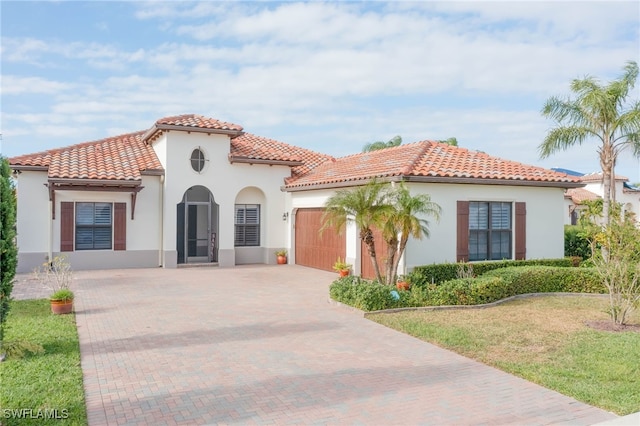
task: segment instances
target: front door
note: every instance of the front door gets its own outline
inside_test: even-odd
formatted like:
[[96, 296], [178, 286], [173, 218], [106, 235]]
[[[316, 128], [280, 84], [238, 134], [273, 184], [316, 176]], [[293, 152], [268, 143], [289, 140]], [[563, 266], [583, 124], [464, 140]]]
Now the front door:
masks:
[[211, 226], [210, 221], [211, 215], [209, 203], [186, 203], [186, 246], [186, 263], [210, 262], [210, 252], [211, 254], [210, 244], [211, 240], [209, 236], [211, 232]]
[[200, 186], [193, 186], [186, 191], [181, 203], [177, 204], [177, 210], [176, 243], [178, 264], [217, 262], [218, 206], [215, 202], [212, 195], [207, 188]]

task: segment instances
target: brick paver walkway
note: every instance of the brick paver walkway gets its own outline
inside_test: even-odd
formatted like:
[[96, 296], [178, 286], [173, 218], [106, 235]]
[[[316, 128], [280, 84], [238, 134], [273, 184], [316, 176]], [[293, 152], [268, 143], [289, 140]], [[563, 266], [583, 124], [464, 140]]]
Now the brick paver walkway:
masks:
[[158, 269], [76, 272], [76, 309], [90, 425], [259, 424], [332, 424], [521, 425], [554, 424], [591, 425], [617, 416], [366, 320], [352, 311], [327, 303], [327, 287], [334, 274], [296, 266], [252, 266], [229, 269], [197, 268], [171, 270]]

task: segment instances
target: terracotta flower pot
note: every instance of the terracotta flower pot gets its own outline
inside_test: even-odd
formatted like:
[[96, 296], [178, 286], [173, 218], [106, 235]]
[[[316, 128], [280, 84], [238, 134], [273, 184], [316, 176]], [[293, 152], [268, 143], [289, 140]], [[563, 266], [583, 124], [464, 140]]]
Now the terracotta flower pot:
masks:
[[51, 309], [52, 313], [57, 315], [62, 314], [68, 314], [72, 312], [73, 306], [73, 300], [50, 300]]
[[287, 262], [287, 257], [285, 256], [277, 256], [277, 264], [286, 264]]
[[398, 290], [402, 290], [404, 291], [409, 290], [410, 286], [410, 285], [408, 282], [404, 281], [400, 281], [398, 282], [397, 282], [396, 286]]
[[349, 275], [350, 273], [351, 272], [347, 269], [345, 270], [340, 270], [339, 273], [340, 277], [344, 277]]

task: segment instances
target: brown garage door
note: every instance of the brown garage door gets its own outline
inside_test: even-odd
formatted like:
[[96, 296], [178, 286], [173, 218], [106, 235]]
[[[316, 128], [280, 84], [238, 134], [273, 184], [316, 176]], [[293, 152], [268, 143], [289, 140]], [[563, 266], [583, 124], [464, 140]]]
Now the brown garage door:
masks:
[[329, 271], [333, 271], [332, 267], [338, 257], [344, 260], [346, 253], [346, 239], [345, 234], [339, 235], [334, 228], [327, 228], [320, 235], [320, 230], [322, 223], [321, 219], [324, 209], [318, 208], [311, 209], [301, 209], [297, 210], [295, 220], [295, 258], [296, 264]]
[[[387, 254], [387, 246], [383, 239], [380, 231], [376, 229], [373, 229], [377, 263], [379, 267], [380, 271], [383, 276], [385, 275], [385, 265]], [[363, 278], [374, 279], [376, 278], [375, 270], [370, 257], [367, 246], [361, 241], [361, 275]]]

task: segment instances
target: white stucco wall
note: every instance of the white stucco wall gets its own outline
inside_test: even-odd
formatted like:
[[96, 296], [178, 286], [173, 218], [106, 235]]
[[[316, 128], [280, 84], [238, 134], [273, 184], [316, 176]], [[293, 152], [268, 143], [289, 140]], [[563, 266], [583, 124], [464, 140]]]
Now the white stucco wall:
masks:
[[[615, 194], [616, 202], [622, 203], [626, 211], [631, 211], [636, 215], [636, 219], [640, 220], [640, 193], [637, 192], [625, 191], [624, 186], [622, 181], [616, 181], [615, 188]], [[600, 182], [588, 182], [585, 187], [585, 189], [597, 194], [602, 197], [604, 193], [604, 185]]]
[[[410, 239], [405, 256], [405, 265], [408, 271], [417, 266], [431, 263], [456, 262], [456, 241], [457, 201], [480, 201], [525, 202], [527, 211], [526, 222], [526, 259], [545, 258], [560, 258], [564, 256], [564, 190], [560, 188], [553, 188], [493, 185], [413, 184], [408, 185], [412, 193], [425, 193], [430, 195], [432, 200], [440, 205], [442, 213], [439, 223], [430, 219], [431, 236], [420, 241]], [[515, 208], [512, 208], [512, 224], [515, 224]], [[513, 242], [511, 250], [515, 250]]]
[[[234, 206], [238, 195], [244, 188], [255, 188], [262, 192], [266, 201], [261, 206], [261, 246], [266, 251], [286, 246], [287, 222], [282, 220], [282, 215], [286, 210], [285, 194], [279, 190], [284, 178], [290, 175], [290, 167], [259, 164], [230, 163], [228, 157], [230, 150], [230, 138], [224, 135], [172, 131], [163, 134], [153, 145], [159, 157], [164, 159], [165, 175], [164, 188], [163, 263], [169, 267], [175, 266], [177, 260], [176, 243], [176, 206], [183, 198], [185, 191], [192, 186], [201, 185], [209, 189], [219, 207], [219, 230], [218, 241], [220, 266], [232, 266], [236, 264], [234, 241]], [[193, 170], [189, 161], [192, 151], [199, 147], [204, 153], [207, 161], [205, 168], [199, 173]]]
[[21, 273], [29, 272], [46, 261], [49, 248], [50, 229], [49, 222], [50, 210], [49, 193], [45, 185], [47, 181], [47, 172], [42, 171], [23, 171], [18, 175], [17, 184], [17, 242], [19, 253], [17, 271]]
[[73, 191], [64, 190], [55, 192], [55, 219], [50, 219], [50, 206], [46, 172], [23, 171], [19, 177], [18, 210], [18, 222], [19, 272], [29, 272], [46, 261], [50, 252], [52, 257], [60, 254], [61, 202], [123, 202], [127, 204], [127, 251], [101, 250], [93, 250], [64, 252], [74, 270], [140, 266], [157, 266], [160, 243], [159, 227], [161, 214], [158, 201], [160, 184], [160, 176], [143, 176], [142, 183], [143, 189], [138, 193], [136, 205], [135, 219], [131, 221], [131, 192]]
[[158, 208], [158, 201], [160, 182], [160, 176], [143, 176], [142, 181], [143, 188], [137, 196], [134, 219], [131, 219], [131, 192], [60, 191], [56, 191], [56, 219], [53, 224], [53, 245], [55, 253], [59, 253], [60, 245], [60, 203], [65, 201], [74, 202], [95, 202], [126, 203], [126, 251], [104, 250], [80, 250], [65, 253], [74, 269], [98, 269], [159, 266], [159, 260], [160, 236], [158, 232], [160, 224], [161, 213]]
[[622, 192], [617, 198], [617, 202], [623, 203], [624, 210], [632, 212], [635, 216], [636, 220], [640, 220], [640, 193], [636, 192], [632, 192]]
[[[564, 190], [560, 188], [552, 188], [494, 185], [465, 185], [422, 183], [412, 183], [407, 185], [413, 194], [421, 193], [430, 195], [432, 200], [442, 207], [442, 214], [439, 222], [429, 218], [431, 236], [420, 241], [416, 240], [409, 241], [400, 273], [405, 272], [416, 266], [435, 263], [456, 261], [457, 201], [484, 201], [525, 202], [527, 210], [526, 234], [527, 246], [526, 258], [559, 258], [564, 256]], [[330, 190], [307, 191], [291, 192], [291, 204], [293, 208], [302, 208], [323, 207], [326, 200], [334, 192]], [[358, 236], [355, 229], [347, 233], [347, 256], [360, 258]], [[350, 261], [355, 265], [360, 265], [356, 259]], [[515, 220], [515, 207], [511, 212]]]

